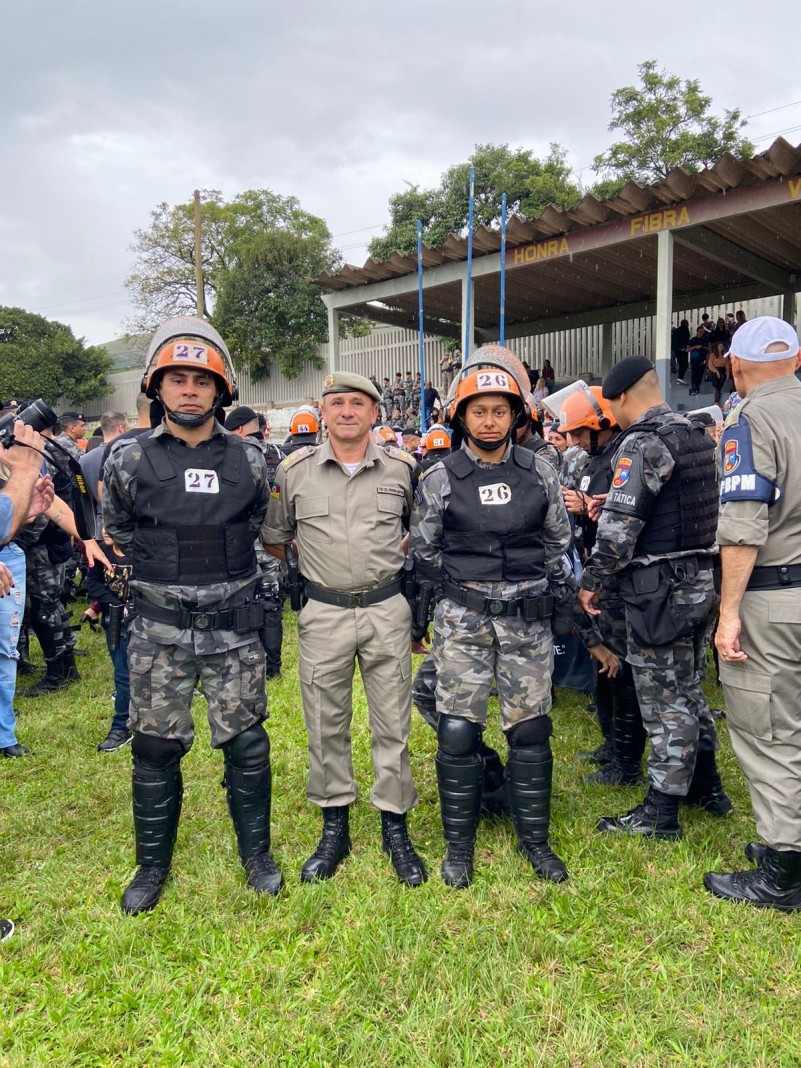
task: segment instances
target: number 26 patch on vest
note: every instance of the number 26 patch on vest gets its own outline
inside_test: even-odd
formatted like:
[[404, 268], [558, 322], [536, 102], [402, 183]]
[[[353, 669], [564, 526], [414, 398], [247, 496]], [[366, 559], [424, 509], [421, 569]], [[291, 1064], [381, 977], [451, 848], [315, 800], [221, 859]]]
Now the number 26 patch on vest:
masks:
[[199, 469], [194, 469], [190, 468], [185, 471], [185, 492], [219, 494], [219, 482], [217, 472], [213, 470]]
[[481, 486], [479, 488], [479, 497], [481, 505], [503, 505], [509, 503], [512, 497], [511, 489], [507, 483], [499, 483]]

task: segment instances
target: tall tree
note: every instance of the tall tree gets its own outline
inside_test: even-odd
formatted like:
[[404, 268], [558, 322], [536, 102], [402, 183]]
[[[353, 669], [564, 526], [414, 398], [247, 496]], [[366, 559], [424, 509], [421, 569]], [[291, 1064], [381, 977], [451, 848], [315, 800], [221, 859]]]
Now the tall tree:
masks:
[[608, 127], [610, 131], [620, 131], [623, 137], [594, 159], [594, 170], [603, 176], [602, 182], [592, 190], [598, 195], [610, 195], [628, 181], [646, 184], [665, 179], [672, 168], [679, 167], [691, 172], [713, 164], [726, 152], [743, 157], [754, 155], [754, 145], [739, 133], [746, 124], [739, 109], [725, 110], [721, 117], [710, 113], [711, 97], [702, 94], [698, 80], [680, 78], [656, 67], [656, 61], [650, 60], [638, 65], [639, 85], [621, 87], [611, 97], [612, 118]]
[[102, 396], [108, 389], [105, 376], [113, 369], [113, 362], [102, 347], [85, 345], [82, 339], [76, 339], [68, 326], [18, 308], [0, 306], [0, 396], [20, 398], [28, 400], [40, 397], [52, 404], [62, 397], [78, 403]]
[[442, 244], [449, 234], [463, 232], [468, 222], [468, 194], [467, 187], [470, 164], [474, 166], [476, 224], [496, 225], [500, 223], [501, 195], [507, 193], [507, 212], [535, 216], [551, 203], [563, 209], [576, 204], [582, 195], [574, 180], [563, 149], [557, 144], [551, 144], [548, 156], [540, 160], [529, 150], [520, 148], [513, 150], [506, 144], [477, 145], [468, 161], [448, 167], [436, 189], [413, 189], [395, 194], [390, 200], [390, 224], [385, 234], [372, 240], [369, 247], [371, 255], [378, 260], [386, 259], [395, 251], [410, 253], [416, 250], [416, 219], [423, 221], [423, 241], [435, 247]]
[[[247, 365], [257, 378], [268, 374], [272, 362], [289, 378], [298, 375], [307, 359], [316, 360], [318, 342], [326, 339], [325, 314], [315, 279], [339, 264], [325, 221], [301, 209], [298, 200], [263, 189], [243, 192], [227, 203], [216, 189], [203, 191], [201, 199], [202, 250], [205, 310], [231, 344], [236, 362]], [[132, 248], [137, 262], [126, 284], [138, 312], [128, 326], [134, 332], [149, 332], [171, 315], [195, 313], [196, 305], [194, 262], [194, 204], [190, 202], [172, 206], [162, 203], [152, 211], [150, 227], [135, 231]]]

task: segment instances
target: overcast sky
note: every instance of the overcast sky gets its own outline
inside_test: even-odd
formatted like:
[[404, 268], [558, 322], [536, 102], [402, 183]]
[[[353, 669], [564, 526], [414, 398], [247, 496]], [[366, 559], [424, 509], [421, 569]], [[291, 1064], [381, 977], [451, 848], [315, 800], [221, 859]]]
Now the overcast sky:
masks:
[[559, 141], [585, 184], [594, 180], [588, 165], [613, 139], [607, 130], [611, 92], [636, 80], [636, 65], [649, 58], [682, 77], [699, 78], [716, 111], [739, 106], [751, 119], [746, 132], [762, 151], [780, 131], [794, 144], [801, 143], [800, 3], [775, 0], [694, 3], [676, 0], [650, 23], [656, 8], [640, 3], [545, 3], [532, 0], [240, 0], [142, 0], [120, 4], [97, 0], [28, 0], [3, 4], [0, 129], [0, 304], [15, 305], [65, 322], [92, 344], [118, 337], [129, 310], [123, 283], [132, 266], [131, 239], [156, 204], [190, 201], [194, 188], [219, 188], [227, 198], [252, 187], [297, 196], [305, 209], [325, 218], [345, 259], [360, 264], [366, 257], [365, 243], [387, 223], [387, 198], [407, 181], [431, 186], [448, 165], [466, 159], [475, 143], [504, 142], [545, 154], [550, 141]]

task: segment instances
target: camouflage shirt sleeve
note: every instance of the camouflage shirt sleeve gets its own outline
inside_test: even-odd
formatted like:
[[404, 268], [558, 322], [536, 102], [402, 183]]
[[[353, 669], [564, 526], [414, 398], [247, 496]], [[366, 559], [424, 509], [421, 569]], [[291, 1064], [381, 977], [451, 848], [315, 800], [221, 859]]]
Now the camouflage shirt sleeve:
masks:
[[[635, 556], [636, 543], [645, 525], [646, 517], [615, 511], [607, 505], [602, 511], [598, 525], [595, 546], [585, 568], [580, 584], [582, 589], [594, 591], [600, 589], [604, 579], [626, 568]], [[655, 433], [644, 432], [627, 436], [613, 462], [617, 471], [621, 459], [630, 460], [629, 469], [636, 470], [644, 486], [655, 499], [673, 473], [674, 461], [667, 444]]]
[[535, 466], [548, 500], [548, 507], [544, 522], [542, 535], [545, 554], [545, 564], [549, 579], [558, 581], [563, 573], [562, 557], [569, 547], [571, 536], [570, 523], [565, 507], [557, 472], [548, 460], [535, 455]]
[[135, 524], [135, 494], [137, 473], [142, 451], [141, 446], [135, 438], [113, 450], [106, 462], [104, 474], [102, 507], [103, 525], [108, 536], [121, 550], [127, 557], [132, 552]]
[[421, 577], [433, 580], [438, 579], [442, 568], [442, 549], [444, 522], [443, 518], [450, 491], [448, 472], [442, 463], [436, 463], [424, 473], [417, 484], [410, 520], [410, 553], [418, 566]]

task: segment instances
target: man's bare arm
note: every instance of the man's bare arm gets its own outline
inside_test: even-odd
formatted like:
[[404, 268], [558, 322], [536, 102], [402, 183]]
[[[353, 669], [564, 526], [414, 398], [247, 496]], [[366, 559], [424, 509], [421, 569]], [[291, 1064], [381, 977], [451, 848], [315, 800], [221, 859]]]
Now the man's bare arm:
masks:
[[715, 644], [721, 657], [727, 662], [744, 661], [748, 657], [740, 648], [739, 638], [741, 626], [740, 615], [740, 605], [758, 553], [758, 546], [723, 545], [721, 549], [722, 579], [722, 587], [720, 613], [715, 639]]

